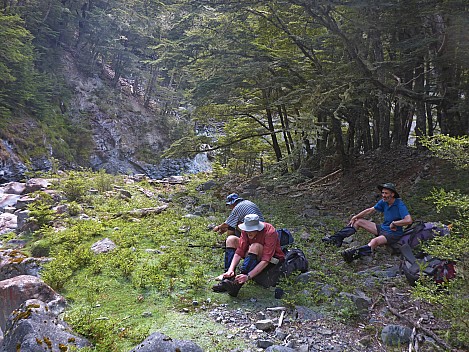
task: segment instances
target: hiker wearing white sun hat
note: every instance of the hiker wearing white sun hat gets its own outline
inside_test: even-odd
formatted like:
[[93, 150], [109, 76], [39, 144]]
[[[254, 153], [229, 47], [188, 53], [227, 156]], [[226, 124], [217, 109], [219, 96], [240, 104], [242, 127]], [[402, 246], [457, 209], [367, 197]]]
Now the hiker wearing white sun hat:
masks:
[[[266, 222], [262, 222], [257, 214], [249, 214], [245, 216], [244, 222], [238, 226], [242, 231], [240, 239], [233, 258], [227, 271], [222, 275], [223, 279], [220, 284], [216, 285], [211, 288], [216, 292], [223, 292], [227, 291], [230, 295], [236, 297], [242, 285], [251, 279], [265, 287], [276, 286], [281, 274], [280, 270], [281, 264], [285, 259], [285, 255], [281, 248], [278, 234], [274, 226]], [[241, 274], [235, 275], [235, 271], [242, 258], [244, 260], [240, 270]]]

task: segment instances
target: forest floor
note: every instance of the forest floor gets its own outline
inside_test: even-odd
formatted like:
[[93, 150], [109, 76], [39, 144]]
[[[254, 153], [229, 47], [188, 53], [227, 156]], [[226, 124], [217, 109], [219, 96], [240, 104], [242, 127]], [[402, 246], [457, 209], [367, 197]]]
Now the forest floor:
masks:
[[[368, 310], [368, 315], [362, 316], [352, 322], [342, 323], [335, 318], [320, 315], [311, 319], [286, 319], [282, 328], [292, 340], [289, 345], [285, 339], [281, 345], [293, 347], [295, 351], [406, 351], [410, 350], [433, 351], [459, 351], [447, 345], [440, 337], [448, 328], [447, 322], [441, 320], [435, 312], [437, 308], [413, 298], [410, 287], [399, 272], [400, 258], [384, 248], [379, 248], [373, 257], [366, 260], [358, 260], [351, 264], [347, 264], [340, 259], [330, 264], [344, 267], [344, 276], [351, 272], [377, 274], [373, 271], [383, 267], [390, 272], [395, 271], [396, 277], [384, 279], [377, 288], [367, 292], [373, 302]], [[274, 190], [259, 188], [260, 192], [253, 194], [253, 198], [262, 199], [261, 203], [270, 204], [287, 199], [293, 204], [290, 211], [307, 217], [305, 209], [314, 209], [308, 214], [319, 219], [323, 216], [344, 220], [344, 226], [351, 215], [374, 205], [379, 198], [377, 185], [387, 182], [395, 183], [402, 198], [411, 210], [414, 220], [437, 221], [441, 215], [435, 212], [430, 201], [426, 199], [434, 188], [457, 189], [462, 187], [461, 191], [468, 194], [467, 175], [460, 174], [445, 162], [411, 148], [402, 148], [386, 154], [379, 152], [369, 154], [358, 159], [350, 170], [344, 172], [338, 168], [327, 175], [295, 184], [288, 184], [288, 178], [276, 180]], [[227, 314], [231, 310], [231, 320], [226, 320], [226, 324], [229, 329], [244, 326], [254, 319], [238, 313], [241, 305], [245, 305], [250, 310], [260, 310], [258, 297], [250, 298], [243, 294], [241, 299], [222, 309]], [[390, 347], [385, 345], [381, 338], [382, 327], [393, 324], [405, 326], [413, 330], [412, 342], [403, 346]], [[269, 181], [256, 179], [244, 182], [237, 180], [225, 183], [220, 194], [227, 194], [235, 191], [249, 195], [250, 185]], [[281, 302], [274, 299], [267, 299], [264, 307], [277, 305]], [[259, 337], [253, 332], [246, 331], [246, 338], [251, 340]], [[289, 314], [297, 317], [302, 314], [292, 310]], [[220, 317], [220, 307], [213, 314]], [[265, 293], [272, 298], [273, 292]], [[332, 229], [327, 229], [329, 233], [324, 234], [332, 234]], [[274, 333], [271, 340], [277, 339]], [[330, 251], [341, 251], [335, 248]]]

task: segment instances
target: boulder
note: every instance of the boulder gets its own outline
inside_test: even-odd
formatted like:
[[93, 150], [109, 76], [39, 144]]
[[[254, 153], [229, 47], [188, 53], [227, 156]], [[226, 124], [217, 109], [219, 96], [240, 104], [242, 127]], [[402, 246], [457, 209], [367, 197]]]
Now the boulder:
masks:
[[115, 243], [111, 240], [109, 238], [105, 238], [95, 243], [91, 246], [91, 250], [96, 254], [102, 253], [106, 253], [113, 250], [117, 247]]
[[30, 257], [17, 250], [13, 250], [11, 249], [9, 250], [0, 251], [0, 281], [10, 279], [20, 275], [39, 276], [39, 272], [43, 264], [48, 262], [52, 259], [48, 258], [38, 258]]
[[15, 231], [17, 227], [17, 216], [13, 214], [9, 213], [1, 213], [0, 216], [0, 234], [2, 234]]
[[0, 195], [0, 211], [3, 211], [6, 207], [15, 206], [16, 206], [17, 202], [20, 198], [21, 197], [20, 195], [10, 194], [4, 194]]
[[0, 139], [0, 150], [3, 155], [0, 159], [0, 183], [11, 181], [19, 180], [23, 178], [27, 168], [23, 162], [20, 159], [13, 149], [13, 147], [10, 142], [6, 140]]
[[10, 194], [19, 195], [23, 193], [26, 187], [26, 185], [25, 183], [17, 182], [9, 182], [3, 186], [3, 193]]
[[34, 192], [42, 190], [45, 190], [52, 185], [50, 181], [46, 179], [42, 178], [31, 178], [33, 179], [29, 179], [26, 183], [25, 189], [23, 192], [23, 194], [33, 193]]
[[383, 342], [387, 345], [392, 346], [401, 346], [406, 345], [409, 341], [413, 330], [405, 326], [397, 325], [392, 325], [392, 324], [384, 327], [381, 334], [381, 338]]
[[23, 196], [19, 199], [18, 200], [16, 204], [16, 208], [19, 209], [23, 210], [25, 209], [32, 203], [37, 199], [37, 197], [33, 197], [26, 195], [27, 196]]
[[152, 334], [139, 345], [129, 352], [165, 352], [169, 351], [192, 352], [202, 352], [203, 350], [196, 344], [194, 342], [182, 340], [173, 340], [169, 337], [161, 333], [157, 332]]
[[50, 310], [48, 305], [40, 300], [34, 299], [25, 302], [9, 316], [4, 333], [4, 339], [0, 351], [5, 352], [27, 351], [30, 352], [54, 351], [58, 352], [70, 350], [71, 347], [76, 348], [83, 348], [91, 345], [88, 340], [73, 333], [69, 325], [60, 319], [54, 312]]
[[27, 300], [35, 298], [47, 303], [48, 309], [57, 314], [61, 313], [64, 310], [66, 302], [64, 298], [58, 294], [38, 277], [27, 275], [21, 275], [13, 278], [0, 281], [0, 302], [2, 302], [0, 313], [0, 330], [1, 328], [6, 336], [5, 326], [9, 315], [23, 303]]

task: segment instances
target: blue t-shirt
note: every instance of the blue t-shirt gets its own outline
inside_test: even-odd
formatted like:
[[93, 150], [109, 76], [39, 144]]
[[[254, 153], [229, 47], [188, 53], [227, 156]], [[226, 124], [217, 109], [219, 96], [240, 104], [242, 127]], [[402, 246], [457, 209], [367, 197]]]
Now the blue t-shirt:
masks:
[[386, 232], [392, 234], [399, 235], [403, 234], [403, 226], [397, 226], [397, 230], [393, 232], [390, 228], [391, 221], [395, 221], [402, 220], [406, 216], [410, 214], [405, 204], [400, 198], [396, 198], [393, 204], [390, 207], [385, 201], [381, 200], [374, 206], [374, 209], [380, 212], [384, 213], [384, 221], [381, 225], [381, 229]]

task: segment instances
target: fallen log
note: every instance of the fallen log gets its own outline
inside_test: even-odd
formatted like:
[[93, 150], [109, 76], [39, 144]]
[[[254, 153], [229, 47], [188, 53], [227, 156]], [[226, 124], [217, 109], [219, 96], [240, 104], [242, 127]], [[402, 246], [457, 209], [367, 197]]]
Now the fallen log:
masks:
[[143, 217], [151, 215], [159, 214], [165, 210], [169, 206], [167, 205], [163, 205], [159, 207], [135, 209], [129, 211], [121, 212], [118, 213], [113, 216], [114, 218], [123, 217]]

